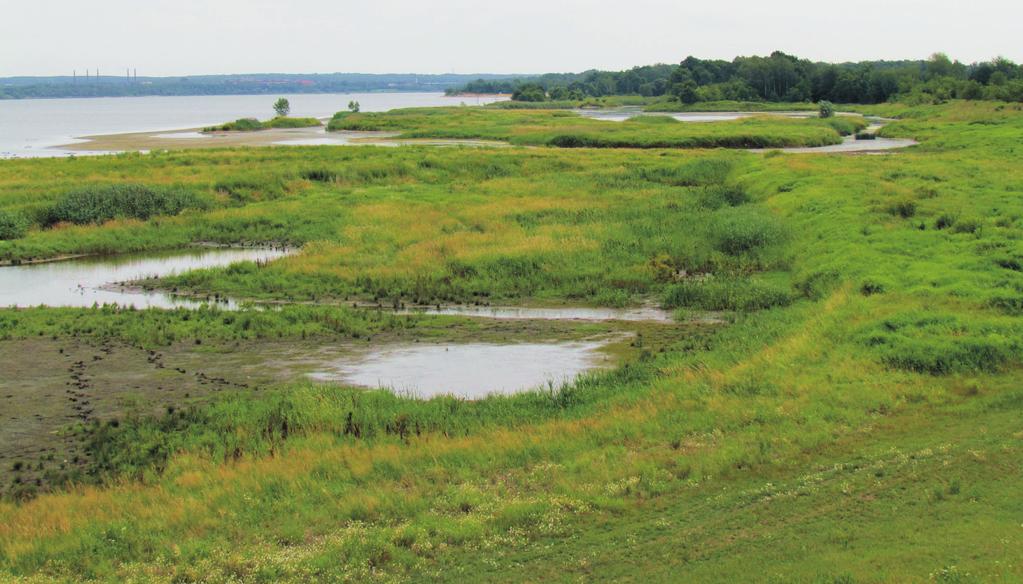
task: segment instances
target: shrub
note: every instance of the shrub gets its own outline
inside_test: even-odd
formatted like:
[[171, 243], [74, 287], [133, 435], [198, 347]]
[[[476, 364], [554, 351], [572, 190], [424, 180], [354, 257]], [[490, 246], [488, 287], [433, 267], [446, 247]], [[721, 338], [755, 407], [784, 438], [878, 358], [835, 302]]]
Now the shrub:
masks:
[[834, 105], [829, 101], [823, 100], [818, 103], [819, 115], [820, 118], [832, 118], [835, 114], [835, 110]]
[[818, 300], [828, 295], [840, 285], [841, 281], [841, 274], [835, 270], [821, 270], [810, 274], [795, 284], [796, 289], [805, 297], [812, 300]]
[[59, 199], [46, 213], [45, 225], [50, 225], [62, 222], [81, 224], [100, 223], [117, 218], [129, 218], [145, 220], [158, 215], [175, 215], [187, 208], [208, 208], [208, 202], [191, 191], [180, 188], [157, 187], [135, 184], [123, 184], [106, 186], [92, 186], [69, 192]]
[[791, 304], [792, 297], [788, 290], [751, 279], [729, 278], [707, 278], [698, 280], [687, 280], [669, 288], [664, 297], [663, 306], [668, 309], [686, 307], [707, 310], [727, 310], [750, 311]]
[[23, 215], [19, 213], [0, 210], [0, 240], [8, 240], [21, 238], [26, 234], [29, 226], [29, 222]]
[[935, 221], [934, 225], [935, 229], [945, 229], [953, 226], [956, 222], [956, 216], [946, 213], [939, 216]]
[[968, 233], [973, 234], [977, 233], [981, 230], [982, 224], [981, 220], [972, 218], [958, 220], [952, 228], [952, 232], [959, 234]]
[[311, 169], [300, 172], [300, 176], [304, 179], [317, 182], [338, 182], [339, 178], [338, 174], [333, 171], [325, 169]]
[[716, 249], [730, 255], [739, 255], [755, 251], [782, 240], [785, 236], [782, 228], [774, 218], [764, 212], [742, 207], [723, 209], [717, 212], [715, 220], [711, 227], [711, 238]]
[[882, 294], [887, 291], [888, 285], [882, 281], [874, 279], [868, 279], [863, 281], [860, 287], [861, 294], [865, 296], [870, 296], [878, 294]]
[[673, 164], [669, 166], [643, 167], [638, 174], [645, 180], [662, 184], [677, 186], [719, 185], [725, 181], [734, 168], [734, 163], [728, 160], [707, 158], [698, 160], [684, 164]]
[[960, 372], [995, 372], [1014, 361], [1018, 361], [1021, 348], [1014, 332], [1003, 326], [980, 322], [966, 322], [952, 315], [936, 313], [909, 313], [893, 317], [885, 321], [872, 333], [867, 335], [866, 344], [878, 348], [882, 362], [889, 367], [934, 375], [943, 375]]
[[863, 126], [861, 121], [857, 118], [836, 118], [834, 117], [827, 120], [827, 125], [832, 128], [841, 135], [846, 136], [856, 134]]
[[742, 205], [750, 201], [750, 196], [745, 190], [738, 186], [720, 185], [715, 185], [706, 187], [697, 193], [697, 203], [703, 208], [716, 210], [726, 206], [735, 207]]
[[906, 219], [915, 216], [917, 209], [917, 205], [915, 201], [909, 200], [905, 200], [892, 203], [887, 210], [889, 214]]
[[300, 118], [294, 117], [279, 117], [261, 124], [263, 128], [300, 128], [321, 126], [322, 124], [317, 118], [305, 117]]
[[263, 129], [263, 124], [258, 119], [252, 118], [242, 118], [224, 125], [223, 130], [244, 131], [254, 131]]

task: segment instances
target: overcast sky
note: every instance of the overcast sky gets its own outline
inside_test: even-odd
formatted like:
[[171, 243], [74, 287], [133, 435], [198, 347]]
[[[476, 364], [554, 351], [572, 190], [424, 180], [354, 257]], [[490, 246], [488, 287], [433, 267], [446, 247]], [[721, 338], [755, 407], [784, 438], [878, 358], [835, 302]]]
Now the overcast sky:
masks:
[[258, 72], [328, 72], [511, 73], [621, 69], [641, 64], [679, 61], [687, 55], [729, 59], [737, 55], [767, 54], [776, 49], [815, 60], [836, 61], [875, 59], [924, 58], [937, 50], [967, 62], [1003, 55], [1017, 62], [1023, 59], [1023, 0], [860, 0], [852, 3], [811, 0], [734, 1], [686, 0], [391, 0], [0, 0], [0, 76], [70, 74], [72, 70], [100, 69], [103, 74], [119, 75], [128, 67], [137, 67], [139, 76]]

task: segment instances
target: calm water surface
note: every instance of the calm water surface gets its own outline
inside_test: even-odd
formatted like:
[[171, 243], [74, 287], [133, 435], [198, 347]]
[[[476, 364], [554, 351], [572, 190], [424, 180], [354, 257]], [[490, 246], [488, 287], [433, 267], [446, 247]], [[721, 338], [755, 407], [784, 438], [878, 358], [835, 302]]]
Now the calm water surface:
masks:
[[[269, 118], [273, 116], [272, 104], [279, 95], [243, 95], [239, 96], [193, 96], [0, 100], [0, 158], [62, 156], [70, 153], [48, 147], [75, 142], [81, 136], [181, 129], [208, 126], [243, 117]], [[362, 111], [386, 111], [394, 108], [484, 104], [497, 98], [448, 97], [440, 93], [382, 92], [372, 93], [283, 95], [291, 104], [293, 116], [324, 118], [345, 109], [349, 101], [359, 101]]]
[[[90, 307], [96, 304], [114, 304], [144, 308], [197, 307], [201, 302], [176, 297], [166, 292], [138, 292], [110, 287], [112, 283], [172, 275], [195, 269], [224, 266], [243, 261], [268, 261], [288, 254], [286, 250], [255, 248], [246, 249], [224, 248], [211, 248], [157, 255], [130, 255], [102, 258], [87, 258], [28, 265], [0, 267], [0, 306], [32, 307], [42, 305], [68, 307]], [[219, 304], [229, 308], [235, 305], [230, 302]]]
[[552, 385], [557, 387], [576, 378], [580, 373], [607, 365], [607, 358], [598, 351], [603, 342], [496, 344], [483, 343], [463, 344], [386, 346], [340, 360], [324, 370], [309, 374], [312, 378], [321, 381], [341, 382], [371, 388], [386, 388], [403, 395], [426, 398], [441, 395], [452, 395], [468, 399], [477, 399], [493, 393], [506, 394]]
[[416, 313], [463, 316], [507, 320], [559, 320], [604, 321], [657, 322], [669, 323], [674, 321], [672, 313], [658, 308], [650, 307], [617, 309], [613, 308], [569, 307], [495, 307], [473, 306], [443, 306], [437, 307], [422, 307], [399, 310], [398, 313]]

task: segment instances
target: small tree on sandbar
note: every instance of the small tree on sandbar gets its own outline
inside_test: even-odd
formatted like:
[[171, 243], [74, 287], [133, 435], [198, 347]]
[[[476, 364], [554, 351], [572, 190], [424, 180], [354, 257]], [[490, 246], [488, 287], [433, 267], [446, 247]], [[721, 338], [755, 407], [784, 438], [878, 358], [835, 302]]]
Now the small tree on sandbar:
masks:
[[278, 117], [286, 117], [290, 112], [290, 104], [287, 99], [282, 97], [277, 100], [274, 104], [273, 107]]

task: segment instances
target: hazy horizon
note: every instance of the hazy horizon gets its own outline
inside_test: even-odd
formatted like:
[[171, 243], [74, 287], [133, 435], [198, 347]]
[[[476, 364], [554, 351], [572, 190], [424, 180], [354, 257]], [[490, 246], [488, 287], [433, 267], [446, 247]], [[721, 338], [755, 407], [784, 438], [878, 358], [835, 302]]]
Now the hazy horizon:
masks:
[[1000, 56], [1019, 61], [1023, 51], [1016, 40], [1023, 4], [997, 0], [978, 0], [965, 12], [953, 0], [866, 0], [849, 12], [808, 0], [780, 0], [768, 6], [759, 3], [740, 8], [724, 4], [688, 6], [662, 0], [636, 0], [626, 9], [607, 1], [564, 0], [556, 3], [526, 0], [511, 4], [483, 4], [462, 0], [428, 4], [397, 0], [384, 0], [347, 7], [325, 0], [300, 0], [285, 5], [264, 0], [224, 0], [217, 2], [154, 0], [141, 12], [136, 1], [107, 0], [100, 6], [63, 0], [43, 0], [33, 3], [18, 2], [9, 7], [0, 26], [0, 54], [17, 56], [0, 60], [0, 77], [80, 75], [87, 69], [116, 76], [132, 67], [141, 76], [294, 73], [530, 74], [594, 69], [617, 70], [652, 63], [677, 63], [687, 55], [730, 60], [737, 55], [768, 54], [776, 49], [811, 60], [833, 62], [920, 59], [939, 51], [966, 63]]

